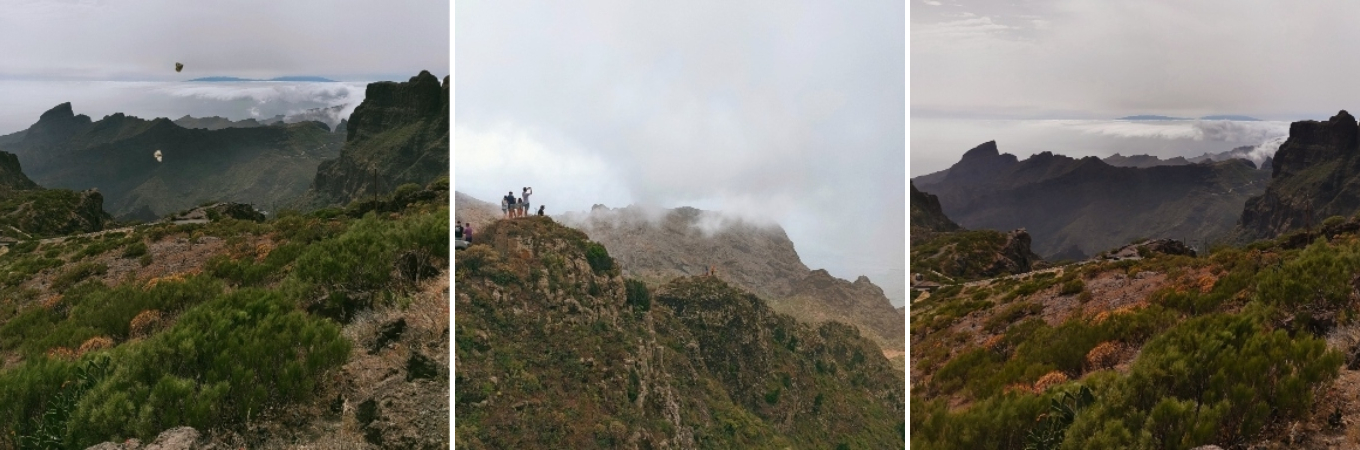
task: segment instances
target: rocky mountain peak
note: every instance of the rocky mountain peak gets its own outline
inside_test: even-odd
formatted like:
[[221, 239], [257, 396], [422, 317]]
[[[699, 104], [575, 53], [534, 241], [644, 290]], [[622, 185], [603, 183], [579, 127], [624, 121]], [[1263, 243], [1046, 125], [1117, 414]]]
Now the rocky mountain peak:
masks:
[[378, 193], [386, 193], [405, 183], [425, 184], [448, 175], [450, 102], [448, 82], [442, 82], [426, 70], [405, 82], [375, 82], [367, 86], [364, 100], [354, 111], [345, 123], [346, 143], [339, 158], [321, 163], [307, 197], [301, 201], [314, 206], [344, 204], [356, 198]]
[[959, 161], [950, 168], [945, 181], [952, 183], [983, 183], [989, 181], [997, 174], [1019, 163], [1017, 156], [1010, 154], [1000, 154], [995, 141], [988, 141], [966, 152]]

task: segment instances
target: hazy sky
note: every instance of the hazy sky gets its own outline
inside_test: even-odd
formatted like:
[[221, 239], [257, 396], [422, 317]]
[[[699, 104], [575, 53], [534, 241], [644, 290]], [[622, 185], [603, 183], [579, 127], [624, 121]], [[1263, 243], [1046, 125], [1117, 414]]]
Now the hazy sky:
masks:
[[1026, 1], [911, 0], [911, 106], [913, 114], [1023, 118], [1109, 118], [1141, 113], [1197, 117], [1212, 114], [1246, 114], [1265, 119], [1324, 118], [1343, 108], [1360, 109], [1360, 90], [1353, 89], [1360, 59], [1353, 57], [1354, 42], [1360, 39], [1360, 28], [1352, 23], [1360, 14], [1360, 2], [1342, 1], [1292, 2], [1224, 0], [1181, 1], [1177, 0], [1103, 1], [1068, 0]]
[[[1343, 109], [1360, 109], [1360, 90], [1352, 89], [1360, 60], [1351, 56], [1353, 43], [1360, 39], [1360, 28], [1348, 23], [1360, 15], [1360, 1], [1282, 2], [1223, 0], [1184, 1], [1156, 0], [1094, 2], [1074, 0], [1026, 1], [911, 0], [911, 176], [947, 169], [965, 150], [994, 139], [1001, 150], [1024, 158], [1044, 150], [1072, 156], [1150, 154], [1163, 157], [1200, 155], [1252, 144], [1271, 154], [1287, 134], [1290, 120], [1323, 120]], [[1250, 115], [1266, 122], [1179, 121], [1134, 123], [1108, 120], [1139, 113], [1192, 118], [1220, 114]]]
[[535, 187], [534, 202], [547, 205], [549, 214], [588, 209], [595, 203], [621, 207], [633, 203], [670, 207], [689, 205], [782, 224], [806, 264], [849, 280], [864, 273], [901, 302], [905, 255], [904, 4], [892, 1], [608, 2], [547, 3], [459, 1], [456, 6], [455, 184], [458, 190], [489, 201], [523, 186]]
[[[449, 2], [440, 0], [383, 0], [291, 1], [243, 0], [228, 2], [202, 2], [166, 0], [59, 1], [0, 0], [0, 79], [180, 80], [213, 75], [259, 78], [292, 75], [314, 75], [345, 81], [366, 81], [400, 76], [402, 81], [424, 69], [442, 74], [448, 71]], [[184, 73], [173, 72], [174, 62], [185, 63]]]

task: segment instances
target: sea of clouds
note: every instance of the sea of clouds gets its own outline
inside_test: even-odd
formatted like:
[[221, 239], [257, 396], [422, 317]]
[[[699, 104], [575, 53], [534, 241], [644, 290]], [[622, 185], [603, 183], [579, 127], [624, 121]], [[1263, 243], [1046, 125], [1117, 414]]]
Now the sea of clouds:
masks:
[[13, 133], [27, 128], [37, 121], [42, 113], [61, 103], [70, 102], [76, 114], [85, 114], [96, 120], [118, 112], [146, 119], [161, 117], [174, 119], [187, 115], [196, 117], [219, 116], [234, 120], [253, 118], [262, 119], [284, 114], [287, 121], [304, 120], [320, 120], [333, 127], [351, 114], [362, 101], [368, 82], [183, 82], [70, 81], [0, 80], [0, 97], [6, 100], [0, 111], [0, 135]]
[[1000, 151], [1013, 154], [1023, 159], [1030, 155], [1046, 151], [1073, 157], [1094, 156], [1104, 158], [1117, 153], [1124, 155], [1147, 154], [1165, 159], [1181, 156], [1189, 158], [1209, 153], [1219, 153], [1245, 146], [1254, 147], [1248, 157], [1258, 165], [1273, 154], [1287, 138], [1290, 122], [1278, 121], [1178, 120], [1154, 121], [1104, 120], [1001, 120], [934, 118], [912, 118], [910, 135], [910, 175], [914, 177], [945, 169], [959, 160], [963, 153], [984, 142], [995, 140]]

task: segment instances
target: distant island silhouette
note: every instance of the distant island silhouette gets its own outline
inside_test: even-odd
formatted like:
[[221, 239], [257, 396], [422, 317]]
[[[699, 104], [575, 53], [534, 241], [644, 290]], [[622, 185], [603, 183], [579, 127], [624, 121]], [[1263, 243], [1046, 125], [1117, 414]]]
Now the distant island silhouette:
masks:
[[338, 82], [335, 80], [314, 76], [291, 76], [277, 77], [265, 80], [261, 79], [252, 79], [235, 77], [217, 76], [211, 77], [204, 77], [192, 79], [187, 81], [194, 82], [250, 82], [263, 81], [286, 82]]

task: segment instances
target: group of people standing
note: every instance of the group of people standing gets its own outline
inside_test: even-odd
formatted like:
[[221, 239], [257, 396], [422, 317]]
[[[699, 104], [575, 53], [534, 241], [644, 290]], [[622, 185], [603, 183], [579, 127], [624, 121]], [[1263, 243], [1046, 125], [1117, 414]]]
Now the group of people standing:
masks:
[[[506, 196], [502, 198], [502, 210], [506, 218], [513, 218], [526, 217], [530, 209], [530, 197], [533, 193], [532, 187], [524, 187], [520, 197], [516, 197], [512, 191], [508, 192]], [[544, 215], [544, 207], [541, 205], [536, 215], [540, 216]]]

